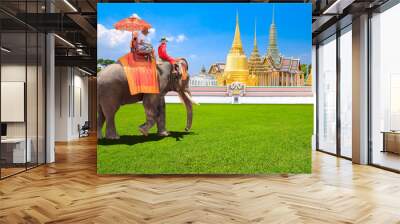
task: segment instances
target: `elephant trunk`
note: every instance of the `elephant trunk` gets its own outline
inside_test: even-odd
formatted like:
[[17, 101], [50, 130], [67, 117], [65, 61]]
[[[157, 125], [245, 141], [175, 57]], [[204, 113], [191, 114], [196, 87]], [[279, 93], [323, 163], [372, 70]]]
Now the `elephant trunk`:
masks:
[[192, 100], [188, 92], [184, 91], [180, 91], [179, 94], [180, 97], [185, 105], [187, 113], [187, 121], [185, 131], [189, 131], [191, 129], [192, 123], [193, 114], [192, 113], [193, 111]]

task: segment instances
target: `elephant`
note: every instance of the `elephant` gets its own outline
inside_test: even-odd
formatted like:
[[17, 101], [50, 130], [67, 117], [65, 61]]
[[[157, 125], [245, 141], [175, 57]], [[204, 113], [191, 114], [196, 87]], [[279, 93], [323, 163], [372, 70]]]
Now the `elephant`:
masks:
[[[135, 103], [142, 101], [144, 107], [146, 119], [145, 123], [139, 126], [139, 131], [146, 137], [150, 128], [156, 123], [159, 136], [168, 136], [169, 134], [165, 126], [165, 96], [168, 92], [173, 91], [177, 92], [181, 100], [185, 105], [187, 113], [186, 126], [185, 130], [189, 131], [192, 125], [192, 117], [193, 103], [195, 103], [192, 98], [189, 89], [189, 77], [183, 81], [181, 74], [172, 73], [172, 65], [164, 61], [157, 64], [157, 72], [159, 83], [159, 94], [139, 93], [141, 94], [131, 95], [129, 90], [128, 83], [123, 66], [119, 63], [115, 63], [107, 66], [98, 73], [97, 82], [98, 130], [98, 139], [102, 139], [102, 127], [106, 122], [106, 133], [105, 137], [108, 139], [119, 139], [115, 125], [115, 114], [122, 105]], [[185, 58], [177, 61], [178, 66], [185, 66], [188, 70], [188, 64]]]

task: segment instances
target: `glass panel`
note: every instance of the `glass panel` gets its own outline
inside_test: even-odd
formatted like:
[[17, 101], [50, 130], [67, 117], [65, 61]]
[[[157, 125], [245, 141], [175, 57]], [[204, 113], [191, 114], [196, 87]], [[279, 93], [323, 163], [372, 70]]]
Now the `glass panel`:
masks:
[[37, 65], [38, 61], [37, 50], [38, 41], [38, 37], [36, 32], [32, 32], [27, 34], [28, 42], [28, 52], [27, 75], [27, 109], [27, 141], [28, 145], [27, 149], [31, 151], [30, 156], [31, 157], [28, 161], [28, 168], [33, 167], [37, 165], [37, 159], [38, 155], [37, 152], [38, 148], [37, 137], [38, 128], [37, 109], [37, 98], [38, 70]]
[[332, 153], [336, 153], [336, 36], [333, 36], [319, 45], [318, 52], [318, 86], [319, 90], [318, 105], [318, 112], [319, 116], [318, 127], [318, 137], [319, 149]]
[[[29, 168], [37, 166], [38, 162], [38, 81], [39, 71], [38, 67], [39, 61], [39, 48], [39, 36], [36, 30], [27, 29], [27, 51], [28, 55], [27, 68], [27, 109], [27, 151], [31, 150], [30, 156], [31, 156], [30, 160], [27, 164], [28, 169]], [[39, 8], [40, 4], [36, 1], [29, 1], [27, 7], [26, 12], [31, 14], [40, 12]], [[32, 23], [35, 24], [39, 22], [37, 16], [33, 16], [31, 20]]]
[[[26, 0], [0, 1], [0, 7], [9, 13], [0, 12], [1, 48], [1, 53], [2, 57], [0, 61], [1, 69], [1, 105], [0, 109], [2, 113], [2, 141], [0, 149], [0, 158], [1, 178], [16, 173], [45, 162], [45, 71], [44, 67], [45, 63], [45, 34], [36, 32], [38, 31], [21, 21], [38, 19], [38, 16], [27, 17], [29, 13], [45, 13], [45, 0], [25, 1]], [[39, 21], [29, 21], [35, 24]]]
[[351, 25], [344, 30], [342, 32], [340, 39], [340, 98], [340, 109], [341, 131], [341, 155], [347, 157], [352, 158], [352, 36]]
[[371, 115], [372, 127], [372, 163], [393, 169], [400, 170], [400, 107], [399, 103], [400, 89], [400, 70], [398, 64], [398, 52], [400, 52], [400, 44], [399, 46], [400, 33], [393, 29], [400, 20], [400, 5], [397, 5], [380, 14], [374, 15], [371, 20], [372, 30], [372, 56], [372, 76], [371, 78], [372, 92], [371, 106], [372, 110]]
[[39, 61], [38, 66], [38, 164], [42, 164], [45, 163], [45, 62], [46, 58], [45, 45], [45, 35], [40, 33], [39, 33], [38, 54]]
[[1, 41], [3, 49], [1, 52], [2, 56], [1, 59], [1, 121], [3, 126], [3, 130], [1, 144], [1, 153], [2, 177], [8, 176], [25, 170], [26, 161], [30, 161], [31, 150], [26, 151], [26, 133], [25, 110], [26, 72], [26, 32], [16, 33], [1, 33]]

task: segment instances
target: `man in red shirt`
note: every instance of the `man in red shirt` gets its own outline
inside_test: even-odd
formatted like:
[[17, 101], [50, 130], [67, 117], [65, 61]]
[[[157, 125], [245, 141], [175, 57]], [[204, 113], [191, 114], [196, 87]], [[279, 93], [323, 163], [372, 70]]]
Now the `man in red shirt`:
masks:
[[166, 43], [167, 43], [167, 39], [164, 37], [160, 40], [161, 43], [158, 48], [158, 54], [161, 59], [169, 62], [172, 66], [172, 73], [176, 74], [177, 72], [177, 67], [175, 59], [171, 57], [167, 54]]

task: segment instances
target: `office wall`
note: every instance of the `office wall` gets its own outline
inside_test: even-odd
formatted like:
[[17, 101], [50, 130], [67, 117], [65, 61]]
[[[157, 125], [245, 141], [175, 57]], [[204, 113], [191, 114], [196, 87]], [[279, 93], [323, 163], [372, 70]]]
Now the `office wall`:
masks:
[[68, 136], [69, 128], [68, 124], [69, 112], [69, 86], [70, 82], [69, 69], [68, 67], [56, 67], [55, 70], [55, 125], [56, 123], [55, 132], [55, 141], [68, 141]]
[[94, 132], [97, 131], [97, 78], [95, 77], [91, 77], [89, 78], [88, 79], [88, 96], [89, 106], [88, 110], [90, 126], [90, 130]]
[[[41, 63], [37, 64], [38, 61], [28, 61], [28, 64], [22, 63], [15, 63], [4, 61], [1, 65], [1, 82], [23, 82], [26, 86], [26, 93], [23, 107], [21, 109], [23, 114], [26, 114], [26, 120], [21, 122], [5, 122], [7, 125], [7, 138], [20, 138], [24, 139], [27, 137], [27, 151], [30, 156], [28, 159], [27, 167], [32, 167], [45, 162], [44, 152], [45, 150], [44, 136], [45, 134], [44, 130], [45, 126], [44, 119], [44, 92], [45, 94], [44, 85], [44, 75], [42, 72], [42, 68]], [[12, 110], [5, 107], [0, 110]], [[6, 111], [9, 113], [13, 113], [13, 111]], [[24, 94], [24, 90], [22, 90], [21, 94]], [[8, 96], [2, 96], [3, 98]]]
[[78, 125], [83, 125], [85, 121], [88, 121], [88, 104], [89, 106], [88, 97], [88, 78], [76, 68], [70, 67], [55, 67], [55, 129], [56, 130], [55, 137], [55, 141], [70, 141], [79, 137], [78, 129]]
[[[44, 106], [42, 100], [37, 100], [36, 86], [38, 81], [35, 77], [31, 76], [30, 74], [36, 74], [36, 66], [27, 65], [27, 71], [29, 75], [27, 77], [27, 82], [25, 81], [25, 77], [26, 71], [25, 65], [17, 64], [2, 64], [1, 69], [2, 69], [1, 74], [2, 74], [1, 81], [9, 82], [11, 81], [26, 82], [27, 84], [27, 110], [28, 133], [36, 133], [37, 112], [36, 112], [38, 107], [40, 108]], [[7, 133], [8, 137], [25, 137], [25, 122], [11, 122], [6, 124], [8, 124]], [[8, 108], [1, 108], [5, 110]]]

